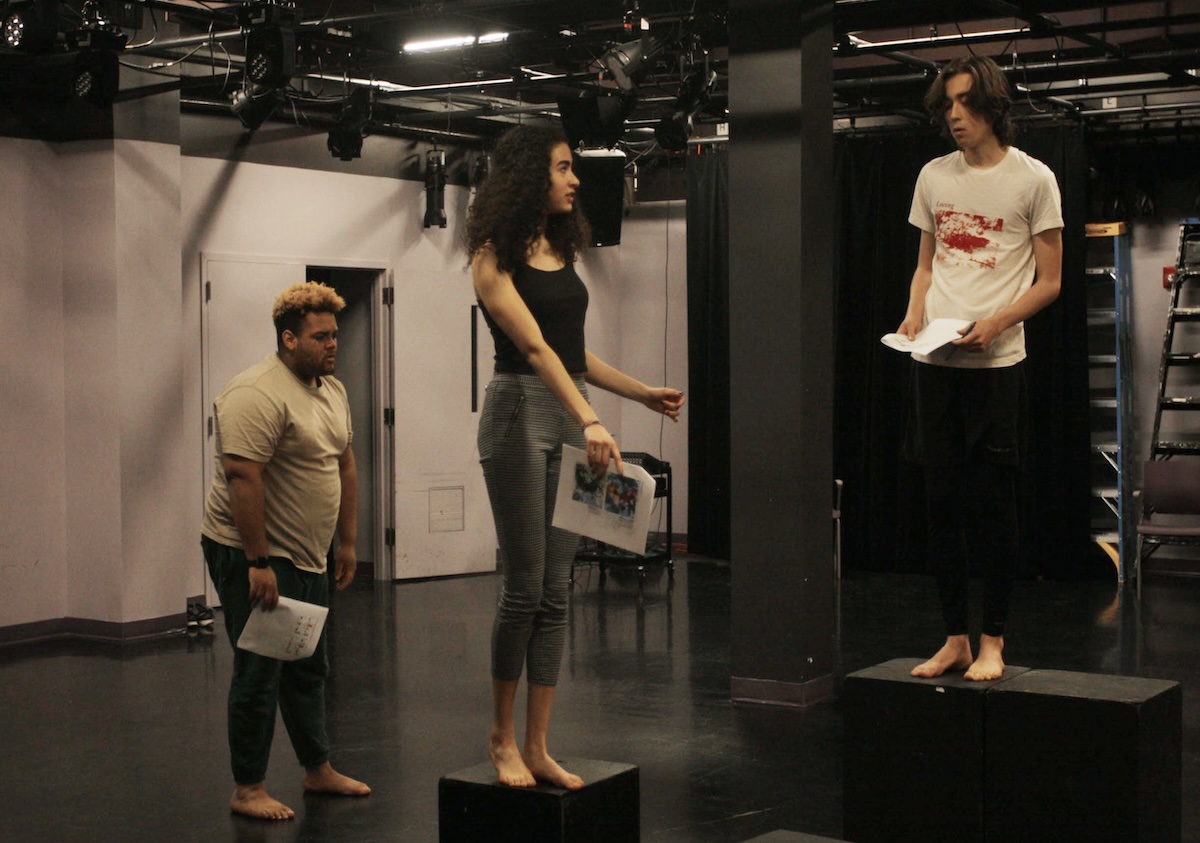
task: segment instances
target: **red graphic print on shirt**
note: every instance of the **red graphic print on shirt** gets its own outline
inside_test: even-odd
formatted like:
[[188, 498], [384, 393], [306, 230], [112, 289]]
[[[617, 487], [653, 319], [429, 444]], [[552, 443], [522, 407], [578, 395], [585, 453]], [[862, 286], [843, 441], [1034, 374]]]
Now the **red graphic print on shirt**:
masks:
[[953, 266], [971, 265], [980, 268], [995, 269], [998, 243], [989, 237], [989, 233], [1003, 231], [1004, 219], [993, 219], [980, 215], [955, 211], [951, 205], [940, 205], [935, 213], [936, 237], [942, 248], [937, 251], [936, 259], [940, 262]]

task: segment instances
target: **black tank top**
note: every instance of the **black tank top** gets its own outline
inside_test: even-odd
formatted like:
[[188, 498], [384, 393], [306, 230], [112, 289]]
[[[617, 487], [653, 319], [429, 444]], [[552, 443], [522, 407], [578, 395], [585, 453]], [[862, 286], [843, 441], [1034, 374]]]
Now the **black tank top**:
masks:
[[[584, 334], [584, 325], [589, 293], [571, 264], [550, 272], [523, 264], [513, 274], [514, 286], [535, 319], [547, 344], [556, 352], [569, 374], [582, 374], [587, 372]], [[495, 373], [536, 374], [513, 341], [501, 329], [481, 302], [480, 307], [493, 337], [495, 349]]]

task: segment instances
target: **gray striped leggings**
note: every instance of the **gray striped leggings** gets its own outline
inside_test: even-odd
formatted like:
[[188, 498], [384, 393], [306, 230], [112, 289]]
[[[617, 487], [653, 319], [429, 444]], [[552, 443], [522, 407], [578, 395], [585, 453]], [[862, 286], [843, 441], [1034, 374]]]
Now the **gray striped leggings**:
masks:
[[[536, 375], [496, 374], [488, 387], [479, 426], [478, 447], [501, 552], [503, 576], [491, 641], [493, 678], [503, 681], [517, 681], [526, 665], [529, 682], [552, 686], [557, 682], [565, 634], [571, 569], [579, 535], [551, 527], [563, 442], [586, 449], [586, 442], [579, 426]], [[588, 392], [581, 376], [575, 382], [586, 399]]]

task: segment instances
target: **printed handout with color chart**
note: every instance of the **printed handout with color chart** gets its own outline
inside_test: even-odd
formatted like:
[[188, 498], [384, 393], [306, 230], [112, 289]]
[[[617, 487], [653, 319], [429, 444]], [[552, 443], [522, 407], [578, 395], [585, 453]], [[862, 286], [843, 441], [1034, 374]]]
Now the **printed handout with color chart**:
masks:
[[610, 462], [610, 469], [601, 477], [596, 477], [589, 466], [585, 452], [570, 445], [564, 445], [552, 525], [640, 555], [645, 553], [649, 522], [655, 499], [656, 482], [642, 467], [628, 462], [623, 463], [624, 474], [618, 474]]

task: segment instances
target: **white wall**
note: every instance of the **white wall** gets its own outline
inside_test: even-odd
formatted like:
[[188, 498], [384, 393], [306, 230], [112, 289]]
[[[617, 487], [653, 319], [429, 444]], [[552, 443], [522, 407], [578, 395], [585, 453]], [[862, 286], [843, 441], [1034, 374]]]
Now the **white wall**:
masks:
[[3, 140], [0, 147], [5, 177], [5, 219], [19, 222], [5, 230], [4, 318], [12, 344], [5, 360], [14, 400], [5, 403], [3, 532], [8, 538], [0, 549], [1, 626], [72, 617], [117, 623], [180, 615], [184, 607], [181, 553], [185, 512], [180, 462], [183, 406], [178, 253], [178, 146], [124, 140], [61, 144]]
[[4, 175], [0, 188], [0, 261], [4, 277], [0, 287], [0, 335], [5, 336], [6, 352], [0, 359], [7, 400], [0, 402], [0, 459], [4, 466], [0, 478], [0, 626], [63, 617], [68, 583], [66, 547], [66, 463], [63, 446], [65, 431], [63, 277], [62, 229], [58, 213], [59, 181], [55, 151], [48, 144], [0, 137], [0, 162]]
[[[684, 202], [658, 202], [633, 206], [623, 224], [621, 247], [596, 248], [585, 254], [580, 273], [588, 281], [592, 299], [587, 328], [588, 345], [596, 355], [649, 385], [666, 385], [688, 391], [686, 260], [686, 219]], [[622, 451], [645, 452], [670, 462], [673, 476], [673, 533], [687, 533], [687, 415], [691, 409], [686, 406], [677, 424], [636, 404], [593, 391], [592, 401], [602, 419], [619, 418], [615, 432]], [[651, 522], [651, 530], [666, 531], [665, 515]]]

